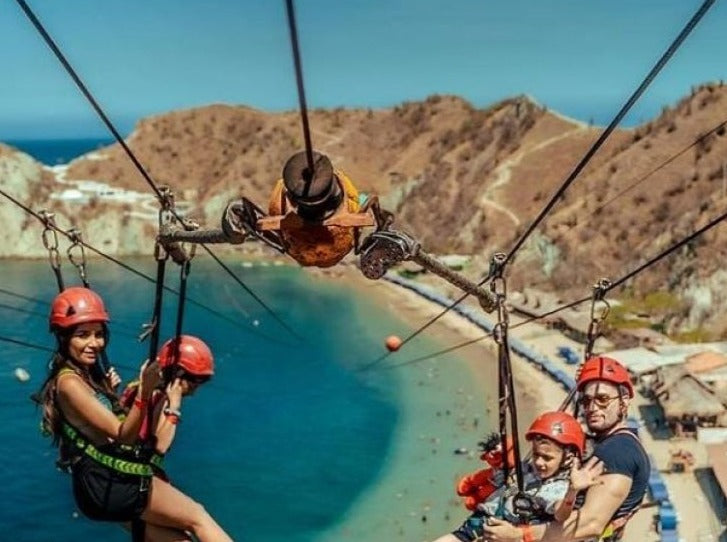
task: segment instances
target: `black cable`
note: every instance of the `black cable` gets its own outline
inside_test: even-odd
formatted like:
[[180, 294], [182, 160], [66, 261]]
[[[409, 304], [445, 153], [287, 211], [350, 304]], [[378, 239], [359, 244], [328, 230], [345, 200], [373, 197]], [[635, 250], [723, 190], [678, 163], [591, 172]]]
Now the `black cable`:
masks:
[[[714, 2], [714, 0], [705, 0], [699, 10], [690, 20], [628, 100], [598, 139], [584, 156], [548, 203], [541, 211], [534, 221], [507, 255], [505, 263], [509, 262], [525, 241], [544, 218], [609, 136], [634, 104], [679, 47]], [[451, 304], [405, 339], [402, 344], [406, 344], [414, 337], [463, 301], [470, 294], [465, 294]], [[390, 356], [392, 352], [386, 352], [365, 366], [360, 370], [367, 370], [377, 365]], [[479, 282], [478, 286], [484, 285], [489, 279], [489, 274]]]
[[173, 362], [175, 365], [179, 363], [180, 357], [181, 340], [184, 316], [187, 286], [187, 281], [191, 265], [190, 260], [185, 260], [180, 266], [180, 294], [177, 309], [177, 315], [175, 329], [174, 354]]
[[[399, 349], [417, 336], [437, 321], [470, 295], [466, 293], [454, 301], [439, 313], [406, 337], [401, 343]], [[367, 371], [373, 368], [390, 356], [394, 352], [388, 351], [359, 369], [360, 372]], [[483, 285], [489, 277], [489, 276], [479, 284], [479, 286]]]
[[3, 309], [22, 313], [41, 318], [45, 319], [49, 318], [47, 313], [41, 313], [41, 312], [14, 306], [3, 303], [0, 303], [0, 309]]
[[131, 151], [113, 124], [63, 54], [45, 28], [28, 5], [25, 0], [16, 0], [16, 2], [42, 37], [47, 45], [61, 63], [79, 89], [117, 141], [124, 149], [136, 167], [144, 177], [158, 198], [162, 199], [161, 193], [155, 184]]
[[[20, 7], [65, 69], [84, 96], [89, 102], [109, 130], [153, 191], [159, 201], [164, 201], [161, 192], [145, 169], [123, 139], [113, 124], [65, 57], [52, 38], [30, 8], [25, 0], [15, 0]], [[230, 276], [260, 303], [260, 298], [254, 294], [230, 268], [222, 264], [221, 260], [205, 245], [201, 246], [221, 265]], [[261, 304], [279, 323], [283, 320], [265, 304]], [[180, 224], [187, 227], [185, 223], [177, 213], [172, 209], [173, 214]], [[291, 331], [288, 326], [284, 325], [285, 329]], [[299, 335], [293, 334], [296, 338], [300, 339]]]
[[630, 185], [623, 189], [614, 196], [588, 214], [597, 214], [605, 209], [609, 205], [638, 186], [654, 174], [662, 169], [691, 149], [703, 141], [708, 137], [719, 130], [724, 128], [727, 124], [727, 118], [705, 133], [701, 135], [693, 142], [666, 160]]
[[180, 290], [179, 301], [177, 309], [177, 317], [176, 321], [175, 334], [177, 341], [177, 350], [178, 352], [180, 339], [182, 332], [187, 286], [187, 281], [190, 269], [190, 261], [186, 260], [180, 267]]
[[0, 293], [2, 293], [9, 296], [14, 297], [25, 300], [46, 305], [48, 305], [47, 301], [32, 297], [23, 294], [19, 294], [3, 288], [0, 288]]
[[[674, 244], [625, 275], [612, 283], [609, 287], [604, 289], [604, 292], [608, 292], [623, 284], [649, 267], [657, 263], [661, 260], [716, 226], [727, 218], [727, 211], [726, 211], [706, 224], [706, 225]], [[470, 340], [434, 353], [423, 356], [394, 365], [385, 367], [384, 369], [392, 369], [421, 362], [458, 349], [487, 338], [491, 338], [493, 334], [487, 334], [478, 338]], [[585, 302], [591, 299], [591, 297], [585, 297], [529, 319], [512, 326], [511, 329], [521, 326], [557, 313]]]
[[[281, 341], [279, 337], [270, 336], [262, 332], [251, 326], [243, 325], [238, 321], [192, 298], [188, 298], [187, 301], [216, 316], [231, 323], [240, 329], [257, 335], [277, 344], [282, 344], [286, 346], [293, 346], [285, 341]], [[140, 277], [155, 285], [155, 279], [125, 263], [107, 254], [84, 241], [79, 241], [84, 247], [107, 260]], [[31, 209], [2, 189], [0, 189], [0, 194], [32, 216], [43, 223], [42, 217], [36, 212]], [[71, 238], [68, 232], [55, 225], [53, 229], [70, 240]], [[165, 290], [179, 296], [179, 291], [165, 285]], [[42, 302], [34, 298], [31, 298], [17, 294], [18, 297], [24, 298], [33, 301]], [[8, 293], [8, 290], [2, 290], [3, 293]]]
[[584, 156], [561, 186], [524, 233], [520, 237], [508, 254], [506, 259], [506, 263], [510, 261], [526, 240], [545, 217], [582, 170], [646, 89], [708, 10], [713, 4], [715, 0], [705, 0], [697, 12], [689, 21], [649, 73], [594, 144]]
[[308, 344], [305, 338], [303, 337], [294, 330], [274, 311], [258, 296], [225, 264], [205, 245], [201, 244], [202, 248], [227, 272], [229, 276], [251, 295], [274, 319], [292, 335], [301, 342]]
[[727, 218], [727, 211], [720, 215], [698, 230], [697, 230], [685, 238], [666, 249], [659, 254], [638, 267], [619, 279], [612, 283], [612, 285], [603, 291], [608, 292], [621, 285], [652, 265], [656, 264], [659, 261], [714, 227]]
[[164, 286], [165, 269], [167, 260], [166, 255], [163, 257], [157, 257], [157, 264], [156, 283], [154, 299], [152, 319], [150, 324], [151, 328], [151, 332], [149, 338], [149, 351], [148, 358], [152, 363], [157, 357], [160, 337], [162, 313], [162, 309]]
[[[4, 303], [0, 303], [0, 309], [8, 310], [22, 313], [46, 320], [48, 319], [48, 314], [23, 308], [10, 305]], [[115, 332], [125, 336], [132, 338], [136, 338], [137, 335], [128, 331], [119, 330]], [[118, 326], [121, 324], [117, 323], [115, 324]]]
[[[524, 474], [521, 460], [520, 445], [520, 435], [518, 425], [516, 398], [514, 380], [510, 355], [510, 349], [506, 333], [505, 333], [502, 346], [503, 354], [503, 366], [506, 370], [505, 374], [507, 392], [504, 398], [508, 405], [511, 433], [513, 437], [514, 466], [518, 490], [522, 492], [524, 488]], [[505, 445], [503, 449], [506, 457], [505, 464], [507, 464], [507, 446]]]
[[[485, 339], [493, 339], [493, 333], [488, 333], [481, 336], [435, 352], [396, 364], [382, 367], [376, 370], [387, 370], [399, 368], [405, 366], [419, 363], [442, 355], [465, 347], [476, 343]], [[510, 326], [510, 329], [514, 329], [555, 314], [562, 311], [576, 306], [590, 300], [591, 296], [580, 299], [558, 307], [554, 309], [536, 316], [531, 317], [517, 324]]]
[[55, 349], [35, 344], [16, 339], [11, 338], [3, 336], [0, 336], [0, 341], [18, 345], [23, 346], [34, 349], [54, 353]]
[[307, 113], [307, 106], [305, 94], [301, 60], [295, 16], [293, 0], [286, 0], [286, 8], [289, 28], [289, 32], [293, 54], [300, 111], [305, 147], [309, 175], [312, 177], [314, 170], [314, 165], [313, 152]]

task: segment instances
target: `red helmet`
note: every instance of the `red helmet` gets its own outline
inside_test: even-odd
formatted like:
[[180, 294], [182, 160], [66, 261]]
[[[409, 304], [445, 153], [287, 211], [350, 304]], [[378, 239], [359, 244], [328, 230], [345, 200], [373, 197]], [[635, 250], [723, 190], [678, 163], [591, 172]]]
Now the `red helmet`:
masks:
[[93, 291], [84, 287], [70, 287], [58, 294], [52, 303], [49, 321], [51, 329], [56, 328], [65, 329], [82, 323], [95, 322], [108, 323], [109, 317], [101, 297]]
[[[212, 376], [214, 373], [214, 362], [212, 353], [209, 348], [203, 341], [196, 337], [188, 335], [180, 335], [179, 354], [177, 361], [178, 366], [188, 373], [198, 376]], [[162, 369], [173, 365], [175, 361], [175, 357], [176, 337], [164, 343], [159, 351], [157, 359]]]
[[553, 412], [546, 412], [537, 417], [528, 430], [526, 434], [526, 439], [531, 440], [536, 436], [540, 435], [556, 442], [564, 446], [574, 446], [582, 456], [584, 452], [585, 444], [585, 435], [579, 423], [574, 417], [567, 413], [559, 411]]
[[630, 397], [634, 398], [634, 391], [629, 374], [625, 367], [615, 360], [604, 356], [596, 356], [589, 359], [585, 362], [580, 370], [577, 381], [577, 388], [580, 392], [587, 383], [595, 381], [604, 381], [619, 386], [623, 386], [627, 388]]

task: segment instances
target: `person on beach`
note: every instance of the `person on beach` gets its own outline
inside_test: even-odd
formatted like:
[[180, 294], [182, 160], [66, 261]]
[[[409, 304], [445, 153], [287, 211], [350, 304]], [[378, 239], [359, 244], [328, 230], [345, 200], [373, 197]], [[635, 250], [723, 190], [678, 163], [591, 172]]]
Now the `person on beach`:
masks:
[[[50, 315], [50, 328], [57, 341], [57, 347], [50, 364], [49, 373], [39, 393], [43, 415], [42, 426], [59, 448], [59, 465], [71, 474], [74, 498], [79, 509], [90, 519], [122, 523], [136, 533], [144, 530], [145, 540], [155, 542], [192, 540], [190, 533], [201, 542], [232, 540], [201, 506], [157, 475], [152, 467], [154, 452], [138, 444], [138, 435], [154, 390], [162, 380], [158, 361], [144, 362], [140, 369], [138, 395], [123, 420], [112, 412], [116, 397], [93, 369], [109, 340], [108, 324], [109, 317], [102, 300], [96, 293], [86, 288], [73, 287], [65, 290], [53, 300]], [[167, 388], [168, 395], [175, 396], [174, 386], [182, 387], [176, 378]]]
[[434, 542], [473, 542], [482, 539], [488, 518], [502, 517], [510, 521], [522, 523], [526, 512], [528, 525], [552, 521], [562, 521], [569, 516], [574, 506], [578, 492], [597, 483], [603, 468], [598, 460], [593, 459], [581, 465], [585, 444], [585, 436], [579, 423], [572, 415], [562, 412], [545, 412], [535, 420], [526, 433], [526, 438], [532, 445], [531, 461], [526, 466], [523, 494], [518, 494], [517, 487], [506, 485], [502, 479], [501, 485], [476, 507], [476, 511], [454, 532], [439, 538]]
[[587, 490], [583, 505], [562, 522], [549, 522], [542, 525], [524, 527], [516, 526], [507, 520], [492, 518], [484, 528], [484, 540], [491, 542], [532, 542], [536, 541], [561, 542], [588, 540], [597, 540], [601, 542], [613, 542], [621, 539], [627, 522], [639, 508], [647, 488], [650, 466], [649, 458], [637, 436], [626, 427], [628, 406], [635, 393], [628, 372], [618, 361], [604, 356], [597, 356], [586, 360], [577, 379], [577, 408], [581, 409], [587, 426], [594, 438], [594, 456], [603, 463], [604, 473], [600, 478], [601, 483], [592, 486]]

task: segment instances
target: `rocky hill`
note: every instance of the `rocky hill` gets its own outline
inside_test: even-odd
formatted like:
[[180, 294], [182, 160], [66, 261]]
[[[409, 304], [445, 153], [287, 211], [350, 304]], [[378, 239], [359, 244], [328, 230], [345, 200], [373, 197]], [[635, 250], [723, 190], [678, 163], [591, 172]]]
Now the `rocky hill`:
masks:
[[[412, 233], [432, 252], [475, 254], [471, 274], [482, 272], [491, 253], [510, 248], [603, 130], [553, 113], [526, 96], [508, 99], [481, 110], [454, 96], [436, 96], [385, 110], [313, 110], [310, 115], [313, 144], [353, 178], [361, 190], [381, 194], [386, 207], [396, 213], [398, 224]], [[691, 94], [645, 125], [615, 132], [518, 255], [510, 270], [514, 288], [529, 285], [558, 291], [566, 298], [587, 293], [589, 285], [600, 276], [617, 277], [724, 210], [727, 139], [724, 126], [653, 174], [652, 170], [684, 149], [727, 118], [727, 90], [720, 83], [696, 87]], [[171, 185], [200, 220], [215, 226], [226, 201], [243, 194], [266, 206], [268, 194], [287, 157], [303, 147], [298, 113], [267, 113], [240, 106], [214, 105], [142, 119], [127, 142], [157, 183]], [[23, 200], [55, 209], [62, 225], [79, 222], [89, 241], [117, 254], [149, 253], [154, 232], [154, 207], [146, 184], [117, 144], [73, 161], [67, 168], [48, 168], [7, 147], [0, 147], [0, 185]], [[648, 291], [669, 289], [679, 301], [672, 317], [681, 326], [707, 326], [714, 335], [726, 334], [716, 312], [727, 305], [721, 259], [727, 248], [727, 232], [721, 227], [636, 281], [627, 295], [637, 297]], [[4, 227], [0, 256], [39, 255], [39, 230], [6, 202], [0, 202], [0, 222]], [[87, 180], [102, 181], [119, 193], [80, 198], [66, 191]]]

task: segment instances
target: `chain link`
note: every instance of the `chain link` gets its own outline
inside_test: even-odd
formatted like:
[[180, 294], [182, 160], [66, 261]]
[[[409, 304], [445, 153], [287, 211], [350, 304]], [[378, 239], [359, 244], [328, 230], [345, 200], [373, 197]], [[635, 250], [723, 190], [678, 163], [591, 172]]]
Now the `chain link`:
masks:
[[42, 236], [42, 241], [44, 246], [48, 251], [50, 265], [56, 277], [60, 292], [64, 290], [64, 285], [61, 270], [61, 261], [58, 249], [59, 243], [57, 232], [58, 228], [55, 222], [54, 214], [46, 210], [42, 210], [38, 213], [44, 225]]
[[81, 280], [85, 287], [89, 287], [89, 283], [87, 277], [86, 267], [87, 263], [85, 249], [83, 243], [81, 231], [76, 228], [72, 228], [67, 231], [68, 236], [71, 241], [71, 245], [67, 248], [67, 256], [72, 265], [77, 268]]
[[[592, 295], [590, 311], [590, 321], [587, 334], [587, 340], [585, 350], [585, 358], [586, 360], [593, 356], [593, 350], [596, 340], [600, 336], [602, 326], [607, 317], [610, 312], [610, 305], [605, 299], [605, 294], [611, 286], [611, 281], [606, 278], [602, 278], [592, 287]], [[603, 304], [599, 312], [596, 307], [599, 302]]]
[[493, 329], [494, 339], [499, 346], [503, 346], [506, 341], [507, 330], [509, 323], [509, 316], [506, 305], [507, 293], [507, 284], [503, 274], [506, 261], [506, 254], [502, 253], [495, 253], [491, 260], [489, 274], [491, 278], [490, 288], [495, 298], [495, 306], [497, 310], [498, 322]]

